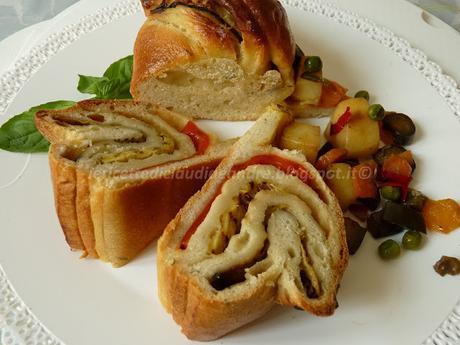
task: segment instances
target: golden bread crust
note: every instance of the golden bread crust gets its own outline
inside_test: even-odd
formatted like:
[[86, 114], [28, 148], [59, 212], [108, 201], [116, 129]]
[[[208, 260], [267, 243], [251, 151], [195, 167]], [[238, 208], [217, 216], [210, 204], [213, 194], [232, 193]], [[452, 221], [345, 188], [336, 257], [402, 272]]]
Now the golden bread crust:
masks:
[[[332, 315], [336, 308], [336, 294], [348, 261], [348, 254], [343, 215], [336, 198], [326, 185], [318, 172], [302, 157], [291, 152], [271, 148], [282, 128], [293, 119], [287, 116], [277, 117], [276, 112], [261, 117], [256, 124], [232, 149], [200, 191], [189, 200], [167, 227], [158, 243], [157, 267], [158, 271], [159, 297], [163, 305], [181, 327], [184, 334], [190, 339], [206, 341], [216, 339], [258, 318], [270, 310], [275, 303], [300, 308], [318, 316]], [[261, 152], [270, 152], [302, 166], [309, 174], [309, 186], [318, 196], [327, 211], [327, 219], [323, 218], [318, 221], [325, 233], [325, 242], [331, 259], [329, 272], [322, 295], [318, 298], [309, 298], [304, 290], [292, 285], [280, 283], [281, 277], [277, 272], [268, 270], [250, 277], [246, 275], [245, 282], [223, 291], [213, 289], [210, 285], [209, 276], [200, 275], [198, 269], [200, 260], [181, 248], [182, 240], [196, 219], [214, 198], [234, 165], [243, 163]], [[232, 255], [234, 246], [228, 252], [221, 255]], [[214, 254], [204, 260], [213, 260]], [[193, 263], [188, 264], [189, 258]]]
[[[294, 92], [294, 74], [295, 44], [285, 10], [277, 0], [193, 0], [175, 1], [171, 0], [159, 1], [142, 1], [147, 17], [146, 21], [139, 31], [134, 48], [134, 60], [131, 93], [134, 98], [161, 104], [188, 116], [198, 118], [224, 120], [239, 120], [256, 119], [269, 103], [280, 103]], [[234, 98], [240, 98], [249, 95], [252, 101], [247, 106], [232, 104]], [[208, 107], [204, 90], [208, 90], [220, 103]], [[188, 108], [185, 101], [192, 98]]]
[[[155, 239], [161, 235], [164, 228], [176, 213], [193, 194], [200, 189], [206, 180], [225, 155], [231, 143], [218, 143], [210, 135], [211, 145], [203, 155], [194, 155], [177, 160], [134, 171], [97, 170], [101, 167], [77, 160], [85, 150], [99, 144], [78, 133], [84, 130], [85, 125], [78, 125], [79, 121], [86, 121], [85, 117], [100, 119], [99, 114], [112, 114], [124, 118], [137, 119], [146, 123], [153, 122], [152, 117], [157, 116], [176, 129], [179, 135], [191, 142], [190, 138], [180, 132], [190, 120], [154, 105], [132, 101], [106, 101], [92, 100], [78, 103], [71, 108], [65, 110], [41, 112], [36, 116], [37, 127], [51, 143], [49, 158], [57, 213], [67, 241], [72, 250], [82, 250], [85, 256], [110, 262], [115, 267], [123, 266], [131, 260]], [[95, 119], [91, 124], [93, 129], [96, 124]]]
[[67, 242], [71, 249], [74, 250], [85, 251], [85, 247], [80, 234], [78, 224], [78, 219], [76, 209], [77, 186], [76, 167], [69, 162], [58, 159], [54, 151], [55, 147], [50, 147], [49, 162], [53, 186], [56, 212]]

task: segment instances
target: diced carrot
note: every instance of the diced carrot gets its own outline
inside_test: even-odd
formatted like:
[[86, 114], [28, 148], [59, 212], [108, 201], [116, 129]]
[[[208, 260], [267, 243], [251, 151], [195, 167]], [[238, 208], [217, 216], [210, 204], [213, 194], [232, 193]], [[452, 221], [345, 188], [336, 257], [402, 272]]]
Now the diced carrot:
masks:
[[331, 164], [336, 163], [341, 161], [347, 157], [348, 152], [346, 149], [338, 148], [333, 148], [325, 154], [318, 159], [315, 166], [319, 170], [327, 170]]
[[412, 166], [414, 164], [414, 160], [411, 150], [410, 152], [409, 150], [399, 154], [398, 156], [404, 159]]
[[377, 194], [377, 188], [375, 180], [376, 165], [374, 161], [374, 165], [370, 162], [367, 163], [363, 163], [353, 167], [352, 173], [354, 189], [356, 194], [358, 198], [375, 198]]
[[447, 234], [456, 229], [460, 227], [460, 205], [455, 201], [451, 199], [447, 199], [445, 200], [434, 201], [432, 200], [427, 200], [424, 206], [423, 210], [423, 214], [426, 224], [427, 228], [433, 231], [441, 232]]
[[325, 80], [323, 83], [322, 92], [321, 98], [318, 107], [331, 108], [337, 106], [342, 100], [347, 99], [346, 93], [347, 89], [341, 86], [341, 85], [334, 81]]
[[383, 168], [383, 170], [382, 168], [384, 174], [392, 174], [406, 177], [410, 177], [412, 174], [412, 168], [408, 161], [404, 158], [399, 155], [392, 155], [384, 161]]

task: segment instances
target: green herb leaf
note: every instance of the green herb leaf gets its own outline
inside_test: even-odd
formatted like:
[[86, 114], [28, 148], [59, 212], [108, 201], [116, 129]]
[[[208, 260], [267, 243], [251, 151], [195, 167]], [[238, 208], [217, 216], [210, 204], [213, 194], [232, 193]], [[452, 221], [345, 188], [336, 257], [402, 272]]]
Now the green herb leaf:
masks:
[[0, 127], [0, 149], [12, 152], [32, 153], [39, 152], [48, 152], [49, 144], [47, 141], [36, 128], [34, 120], [35, 115], [38, 111], [43, 110], [65, 109], [75, 104], [75, 102], [69, 101], [56, 101], [37, 106], [32, 108], [27, 111], [15, 116]]
[[98, 86], [103, 80], [107, 79], [103, 77], [96, 77], [81, 75], [79, 75], [79, 78], [78, 89], [81, 93], [92, 94], [96, 94], [99, 92], [98, 90]]
[[79, 75], [79, 79], [78, 90], [83, 93], [95, 95], [95, 98], [100, 99], [131, 99], [130, 88], [133, 66], [133, 56], [130, 55], [111, 64], [102, 77], [98, 77]]

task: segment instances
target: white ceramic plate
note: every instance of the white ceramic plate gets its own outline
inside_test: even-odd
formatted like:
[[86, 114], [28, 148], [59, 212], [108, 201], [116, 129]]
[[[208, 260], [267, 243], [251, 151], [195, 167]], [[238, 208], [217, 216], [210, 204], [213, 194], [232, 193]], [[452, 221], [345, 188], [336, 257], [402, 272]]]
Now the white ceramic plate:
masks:
[[[0, 263], [8, 276], [0, 269], [0, 343], [9, 344], [182, 344], [187, 343], [179, 328], [163, 310], [157, 298], [154, 244], [126, 268], [115, 270], [99, 261], [83, 261], [68, 250], [55, 215], [46, 155], [29, 156], [0, 152]], [[297, 41], [308, 53], [322, 55], [328, 74], [350, 87], [352, 92], [363, 88], [373, 91], [374, 101], [384, 104], [386, 108], [409, 113], [417, 123], [419, 129], [416, 141], [411, 147], [417, 158], [416, 185], [433, 198], [449, 197], [460, 200], [460, 182], [458, 178], [460, 137], [460, 94], [455, 84], [422, 54], [389, 32], [364, 19], [317, 1], [284, 1], [294, 7], [287, 8]], [[296, 310], [276, 308], [264, 318], [216, 342], [224, 344], [401, 344], [457, 344], [460, 337], [460, 314], [458, 308], [442, 326], [437, 328], [454, 307], [460, 295], [460, 280], [456, 278], [440, 278], [431, 268], [441, 255], [460, 256], [460, 230], [448, 236], [430, 234], [426, 245], [420, 252], [404, 254], [398, 261], [383, 263], [376, 254], [378, 243], [368, 236], [358, 254], [352, 258], [339, 294], [340, 307], [332, 318], [316, 318]], [[130, 0], [85, 19], [37, 48], [12, 71], [0, 79], [0, 113], [9, 105], [3, 120], [34, 105], [57, 99], [82, 99], [76, 90], [77, 73], [99, 75], [113, 61], [131, 53], [135, 36], [144, 19], [135, 0]], [[225, 137], [241, 134], [250, 125], [204, 122], [205, 126]]]

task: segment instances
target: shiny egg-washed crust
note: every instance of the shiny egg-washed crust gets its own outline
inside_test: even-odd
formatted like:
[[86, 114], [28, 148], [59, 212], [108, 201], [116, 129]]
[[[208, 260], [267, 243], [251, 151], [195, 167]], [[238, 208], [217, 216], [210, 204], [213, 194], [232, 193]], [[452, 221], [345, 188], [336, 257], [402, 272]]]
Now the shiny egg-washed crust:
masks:
[[300, 293], [278, 288], [272, 277], [267, 276], [257, 284], [249, 286], [235, 295], [228, 294], [225, 300], [218, 298], [215, 291], [209, 287], [209, 282], [197, 273], [190, 270], [185, 263], [181, 261], [179, 249], [182, 238], [201, 212], [212, 201], [221, 184], [229, 174], [230, 168], [251, 158], [248, 154], [253, 147], [272, 145], [283, 129], [291, 119], [270, 114], [259, 119], [257, 123], [232, 149], [200, 191], [189, 200], [166, 229], [159, 241], [157, 264], [159, 288], [159, 297], [163, 305], [181, 327], [183, 333], [191, 340], [210, 341], [221, 337], [263, 316], [277, 303], [302, 309], [318, 316], [332, 315], [337, 307], [336, 293], [348, 262], [348, 252], [342, 211], [335, 196], [326, 185], [318, 172], [302, 157], [287, 151], [278, 151], [277, 155], [301, 164], [310, 174], [312, 187], [328, 205], [331, 218], [335, 220], [334, 229], [329, 235], [328, 240], [331, 249], [333, 260], [331, 279], [333, 290], [319, 303], [310, 302]]
[[[51, 141], [49, 160], [57, 214], [67, 242], [72, 250], [82, 251], [84, 257], [99, 258], [110, 263], [115, 267], [123, 266], [136, 256], [155, 239], [159, 237], [168, 223], [191, 196], [203, 186], [209, 174], [225, 156], [232, 143], [220, 143], [215, 140], [204, 155], [190, 157], [186, 159], [143, 170], [141, 174], [125, 180], [119, 180], [117, 176], [92, 174], [91, 169], [80, 166], [71, 158], [73, 149], [78, 146], [78, 133], [73, 136], [66, 135], [60, 126], [53, 125], [50, 115], [57, 113], [52, 111], [45, 111], [37, 114], [36, 123], [41, 132]], [[56, 111], [63, 115], [83, 111], [126, 112], [141, 119], [146, 116], [135, 110], [145, 109], [166, 121], [170, 125], [180, 131], [189, 120], [183, 117], [153, 105], [130, 101], [102, 101], [93, 100], [81, 102], [68, 109]], [[194, 173], [203, 171], [207, 173]]]
[[[195, 118], [223, 120], [256, 120], [266, 106], [272, 103], [280, 103], [291, 95], [295, 86], [294, 75], [295, 43], [291, 33], [286, 12], [277, 0], [192, 0], [168, 1], [142, 1], [148, 18], [138, 33], [134, 48], [134, 60], [131, 93], [134, 98], [159, 104], [185, 115]], [[252, 100], [246, 105], [232, 104], [236, 99], [242, 100], [247, 94]], [[207, 94], [215, 100], [212, 106], [207, 105]], [[187, 78], [192, 75], [196, 78], [191, 83]], [[200, 67], [202, 72], [195, 74]], [[192, 102], [186, 102], [190, 97]]]
[[[222, 49], [232, 56], [241, 56], [244, 68], [249, 72], [262, 74], [270, 68], [271, 62], [278, 68], [284, 80], [293, 82], [293, 64], [295, 56], [295, 42], [290, 30], [287, 14], [278, 0], [184, 0], [180, 1], [168, 0], [143, 0], [142, 4], [148, 17], [147, 23], [140, 32], [139, 42], [135, 46], [139, 48], [135, 52], [135, 66], [133, 79], [135, 84], [145, 76], [163, 74], [168, 61], [176, 61], [183, 64], [182, 58], [188, 62], [204, 58], [197, 52], [191, 53], [187, 51], [187, 44], [182, 44], [181, 39], [175, 41], [178, 37], [168, 37], [168, 31], [156, 34], [149, 29], [149, 20], [160, 20], [172, 8], [186, 5], [197, 10], [186, 12], [194, 18], [190, 31], [184, 34], [183, 39], [190, 35], [193, 40], [203, 39], [202, 46], [208, 47], [209, 51], [204, 53], [210, 57], [219, 57]], [[155, 54], [150, 48], [165, 47]], [[222, 22], [231, 27], [232, 30], [223, 30]], [[160, 36], [164, 36], [161, 41], [157, 42]], [[162, 43], [168, 43], [163, 47]], [[145, 51], [143, 55], [141, 50]]]

